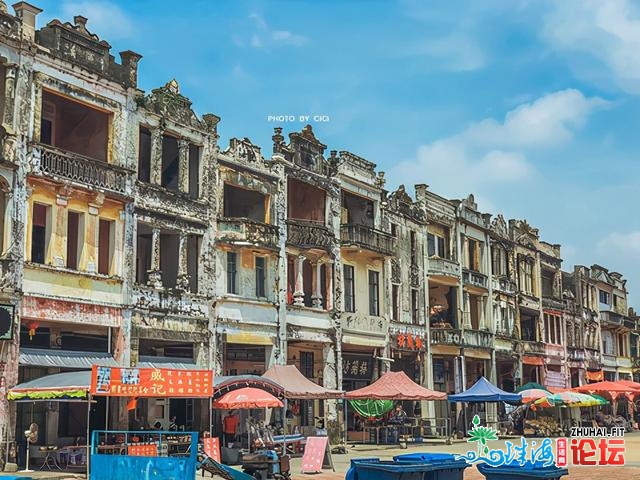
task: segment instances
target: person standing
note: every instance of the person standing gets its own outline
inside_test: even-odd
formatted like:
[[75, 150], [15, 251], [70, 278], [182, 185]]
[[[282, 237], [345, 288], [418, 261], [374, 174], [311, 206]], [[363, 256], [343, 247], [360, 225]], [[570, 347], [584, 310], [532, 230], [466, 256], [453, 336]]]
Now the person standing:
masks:
[[238, 427], [240, 423], [240, 417], [234, 410], [230, 410], [227, 416], [223, 420], [223, 430], [225, 442], [228, 445], [234, 442], [236, 438]]

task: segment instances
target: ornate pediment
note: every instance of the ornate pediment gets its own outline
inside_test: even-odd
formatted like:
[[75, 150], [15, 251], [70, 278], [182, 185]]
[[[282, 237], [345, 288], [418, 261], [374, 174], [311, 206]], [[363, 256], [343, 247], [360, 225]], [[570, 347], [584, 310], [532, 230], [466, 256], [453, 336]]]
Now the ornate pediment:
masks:
[[397, 213], [408, 217], [416, 221], [423, 222], [426, 220], [426, 215], [424, 211], [418, 203], [413, 201], [406, 191], [404, 185], [400, 185], [397, 190], [391, 193], [388, 198], [388, 209]]
[[260, 163], [264, 162], [264, 158], [262, 156], [260, 147], [253, 144], [246, 136], [243, 140], [232, 138], [230, 141], [230, 146], [222, 153], [224, 153], [232, 157], [238, 162], [250, 164]]
[[508, 238], [508, 229], [507, 224], [502, 214], [498, 214], [491, 223], [491, 229], [494, 233], [500, 237], [504, 238]]
[[151, 94], [141, 99], [140, 104], [146, 109], [180, 125], [191, 127], [198, 130], [210, 130], [209, 125], [206, 121], [199, 119], [192, 108], [192, 102], [181, 94], [178, 82], [174, 78], [162, 87], [152, 90]]

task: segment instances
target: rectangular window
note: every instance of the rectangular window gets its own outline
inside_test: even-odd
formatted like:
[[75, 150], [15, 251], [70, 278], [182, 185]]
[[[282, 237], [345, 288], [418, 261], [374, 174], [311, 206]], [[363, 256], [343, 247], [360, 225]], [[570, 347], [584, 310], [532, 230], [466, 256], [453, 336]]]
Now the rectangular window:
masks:
[[266, 297], [266, 257], [255, 257], [255, 276], [256, 285], [255, 283], [256, 293], [256, 297]]
[[392, 286], [392, 320], [399, 321], [400, 319], [400, 285], [394, 284]]
[[379, 316], [379, 272], [375, 271], [369, 270], [368, 277], [369, 275], [369, 314], [373, 316]]
[[114, 221], [100, 219], [99, 224], [98, 253], [98, 273], [107, 275], [111, 274], [112, 267], [111, 269], [114, 252]]
[[344, 265], [345, 299], [345, 312], [355, 312], [355, 288], [354, 267], [349, 265]]
[[180, 167], [178, 139], [170, 136], [164, 135], [162, 141], [162, 165], [161, 186], [174, 191], [179, 191], [179, 171]]
[[429, 233], [427, 236], [427, 240], [428, 254], [429, 257], [435, 256], [436, 252], [436, 242], [435, 238], [436, 238], [434, 235]]
[[84, 244], [84, 215], [78, 212], [68, 211], [67, 226], [67, 249], [66, 266], [70, 269], [77, 270], [79, 265]]
[[190, 144], [189, 145], [189, 196], [196, 199], [199, 198], [200, 194], [199, 182], [200, 178], [200, 147], [196, 145]]
[[145, 182], [150, 182], [151, 162], [151, 132], [146, 128], [141, 126], [139, 130], [138, 162], [138, 180]]
[[300, 371], [306, 378], [311, 379], [315, 378], [314, 369], [314, 353], [310, 352], [300, 351]]
[[397, 237], [397, 224], [393, 223], [391, 223], [390, 226], [390, 232], [393, 237]]
[[478, 242], [469, 238], [468, 243], [468, 268], [474, 271], [478, 271], [478, 251], [477, 253], [478, 246]]
[[34, 202], [32, 215], [31, 250], [31, 261], [35, 263], [44, 264], [45, 262], [51, 234], [50, 220], [51, 212], [51, 206], [35, 203]]
[[417, 243], [416, 232], [414, 231], [410, 231], [410, 238], [411, 260], [411, 265], [417, 265]]
[[601, 290], [599, 292], [599, 300], [601, 304], [610, 305], [610, 293], [605, 291]]
[[238, 294], [237, 275], [237, 252], [227, 252], [227, 293], [234, 294]]

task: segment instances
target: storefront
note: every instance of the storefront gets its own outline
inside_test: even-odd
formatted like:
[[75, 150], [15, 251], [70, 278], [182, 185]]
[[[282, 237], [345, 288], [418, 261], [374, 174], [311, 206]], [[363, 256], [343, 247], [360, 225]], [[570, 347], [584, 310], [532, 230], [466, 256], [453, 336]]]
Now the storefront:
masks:
[[[343, 352], [342, 357], [342, 390], [346, 392], [359, 389], [368, 386], [378, 377], [379, 367], [374, 359], [372, 354], [354, 351], [352, 346], [349, 352]], [[346, 420], [349, 431], [357, 431], [362, 429], [362, 425], [361, 421], [357, 416], [354, 410], [349, 408], [346, 400]]]

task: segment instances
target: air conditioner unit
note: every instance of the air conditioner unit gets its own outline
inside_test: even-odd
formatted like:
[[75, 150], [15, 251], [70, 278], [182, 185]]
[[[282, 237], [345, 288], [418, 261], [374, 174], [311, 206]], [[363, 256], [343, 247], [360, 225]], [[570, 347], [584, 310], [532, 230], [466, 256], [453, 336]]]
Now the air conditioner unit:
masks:
[[14, 305], [6, 304], [0, 304], [0, 340], [13, 340], [14, 329], [15, 309]]

